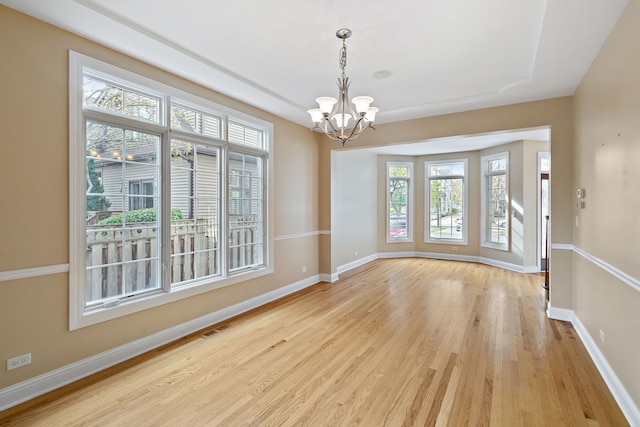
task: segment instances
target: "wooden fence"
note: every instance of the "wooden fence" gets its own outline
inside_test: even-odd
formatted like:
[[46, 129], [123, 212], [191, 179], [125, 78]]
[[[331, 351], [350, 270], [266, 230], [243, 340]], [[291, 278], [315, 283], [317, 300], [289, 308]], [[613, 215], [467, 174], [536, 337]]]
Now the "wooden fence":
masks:
[[[114, 298], [137, 291], [161, 287], [158, 265], [160, 258], [158, 243], [158, 235], [159, 229], [155, 223], [135, 223], [136, 228], [119, 229], [109, 225], [88, 225], [86, 233], [87, 301]], [[169, 275], [172, 284], [218, 274], [221, 272], [220, 263], [218, 227], [212, 222], [205, 220], [172, 220], [169, 245], [171, 254]], [[228, 261], [230, 271], [262, 262], [262, 237], [259, 233], [259, 223], [255, 217], [230, 218]]]

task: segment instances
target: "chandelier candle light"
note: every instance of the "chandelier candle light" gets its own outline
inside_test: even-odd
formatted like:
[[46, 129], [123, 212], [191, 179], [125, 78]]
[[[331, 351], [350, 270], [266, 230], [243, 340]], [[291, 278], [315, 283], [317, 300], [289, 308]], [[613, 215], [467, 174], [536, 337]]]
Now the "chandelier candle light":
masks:
[[[349, 102], [348, 90], [350, 82], [345, 73], [347, 58], [347, 50], [345, 40], [351, 36], [351, 30], [345, 28], [337, 31], [335, 35], [343, 41], [339, 56], [339, 64], [341, 71], [341, 76], [338, 80], [339, 96], [337, 100], [331, 97], [320, 97], [315, 100], [320, 107], [308, 110], [314, 124], [313, 130], [323, 131], [330, 139], [341, 142], [343, 146], [347, 141], [355, 139], [367, 128], [375, 129], [372, 125], [379, 108], [369, 106], [374, 100], [368, 96], [359, 96], [352, 99], [355, 109]], [[351, 127], [349, 123], [353, 118], [354, 122]]]

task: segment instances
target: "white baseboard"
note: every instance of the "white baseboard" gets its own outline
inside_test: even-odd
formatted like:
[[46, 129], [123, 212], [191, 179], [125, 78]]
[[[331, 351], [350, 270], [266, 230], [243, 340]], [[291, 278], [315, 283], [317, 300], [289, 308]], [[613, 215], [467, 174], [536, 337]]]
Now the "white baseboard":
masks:
[[522, 268], [522, 272], [527, 274], [534, 273], [540, 273], [541, 271], [541, 270], [537, 265], [534, 265], [530, 266], [525, 266]]
[[379, 257], [375, 254], [365, 257], [361, 258], [352, 262], [346, 264], [337, 268], [337, 273], [339, 274], [341, 273], [357, 267], [365, 264], [378, 258]]
[[384, 259], [393, 258], [418, 257], [417, 252], [413, 251], [409, 251], [407, 252], [387, 252], [379, 253], [377, 254], [377, 258]]
[[320, 274], [319, 276], [319, 280], [323, 282], [326, 282], [331, 283], [336, 282], [339, 278], [338, 273], [334, 273], [330, 274]]
[[549, 303], [547, 310], [547, 316], [551, 319], [570, 322], [573, 323], [575, 316], [573, 310], [553, 307]]
[[522, 273], [524, 273], [524, 267], [520, 265], [515, 264], [497, 260], [489, 258], [483, 257], [479, 257], [478, 262], [488, 265], [505, 269]]
[[569, 309], [555, 308], [549, 305], [547, 312], [548, 317], [552, 319], [571, 322], [579, 337], [615, 399], [621, 410], [629, 423], [633, 427], [640, 427], [640, 411], [611, 367], [593, 339], [578, 317], [575, 315], [574, 311]]
[[386, 253], [379, 253], [376, 258], [391, 258], [418, 257], [432, 259], [450, 260], [468, 262], [474, 262], [501, 268], [523, 273], [528, 273], [539, 272], [537, 266], [523, 266], [496, 260], [489, 258], [476, 256], [434, 252], [388, 252]]
[[423, 252], [417, 252], [416, 256], [424, 258], [432, 259], [449, 260], [467, 262], [479, 262], [478, 256], [460, 255], [443, 253]]
[[577, 316], [574, 316], [573, 326], [581, 340], [585, 346], [590, 356], [626, 418], [629, 423], [632, 427], [640, 427], [640, 409], [636, 405], [598, 347], [595, 341], [581, 322]]
[[243, 313], [318, 283], [320, 276], [314, 276], [277, 289], [182, 324], [73, 363], [0, 390], [0, 411], [4, 410], [66, 385], [134, 357], [207, 327]]

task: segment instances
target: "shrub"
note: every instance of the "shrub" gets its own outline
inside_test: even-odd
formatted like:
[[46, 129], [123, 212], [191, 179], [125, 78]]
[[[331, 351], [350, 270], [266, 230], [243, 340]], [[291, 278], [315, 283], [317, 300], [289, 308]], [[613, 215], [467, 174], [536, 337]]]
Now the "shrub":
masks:
[[[126, 223], [149, 222], [156, 222], [156, 208], [148, 208], [146, 209], [135, 210], [126, 212], [125, 217]], [[122, 224], [122, 214], [118, 213], [113, 215], [98, 222], [98, 225], [103, 225]], [[172, 220], [179, 220], [183, 219], [181, 211], [176, 208], [172, 208], [170, 215]]]

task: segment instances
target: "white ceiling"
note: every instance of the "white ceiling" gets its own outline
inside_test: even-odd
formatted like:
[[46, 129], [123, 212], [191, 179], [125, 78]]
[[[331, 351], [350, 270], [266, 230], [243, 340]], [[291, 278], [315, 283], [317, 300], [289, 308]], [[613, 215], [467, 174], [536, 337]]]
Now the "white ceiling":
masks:
[[[316, 96], [337, 96], [339, 38], [334, 37], [337, 29], [348, 27], [354, 35], [347, 40], [348, 58], [346, 73], [351, 79], [350, 96], [369, 95], [380, 110], [376, 124], [572, 94], [629, 0], [395, 0], [391, 2], [379, 0], [326, 0], [320, 3], [301, 0], [247, 0], [225, 1], [186, 0], [0, 0], [3, 4], [68, 30], [302, 125], [311, 126], [306, 110], [314, 107]], [[389, 77], [381, 79], [374, 76], [380, 71], [389, 72]]]

